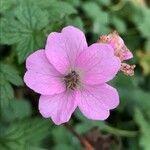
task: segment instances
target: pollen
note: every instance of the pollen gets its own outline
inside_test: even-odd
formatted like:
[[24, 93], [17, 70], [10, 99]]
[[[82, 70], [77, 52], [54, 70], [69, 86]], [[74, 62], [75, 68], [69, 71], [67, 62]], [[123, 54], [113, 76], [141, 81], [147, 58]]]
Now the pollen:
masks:
[[64, 80], [66, 85], [66, 89], [71, 89], [72, 90], [76, 89], [80, 82], [79, 80], [79, 76], [75, 71], [71, 71], [69, 74], [64, 77]]

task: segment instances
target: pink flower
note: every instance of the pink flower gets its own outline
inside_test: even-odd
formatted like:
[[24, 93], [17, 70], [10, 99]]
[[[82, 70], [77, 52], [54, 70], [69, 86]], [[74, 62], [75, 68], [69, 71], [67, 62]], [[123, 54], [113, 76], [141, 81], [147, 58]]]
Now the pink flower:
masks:
[[110, 110], [116, 108], [119, 103], [119, 97], [116, 89], [105, 83], [114, 78], [120, 68], [120, 60], [114, 55], [113, 50], [108, 44], [101, 44], [97, 43], [92, 45], [88, 47], [85, 37], [82, 31], [72, 26], [64, 27], [61, 33], [53, 32], [48, 36], [47, 42], [45, 48], [37, 51], [29, 56], [26, 61], [27, 72], [25, 73], [24, 80], [27, 86], [34, 90], [36, 92], [41, 94], [39, 101], [39, 110], [43, 117], [52, 119], [54, 123], [58, 125], [67, 122], [70, 118], [72, 114], [75, 110], [78, 107], [85, 116], [90, 119], [97, 120], [104, 120], [109, 117]]
[[106, 43], [109, 44], [113, 47], [114, 51], [114, 54], [118, 57], [119, 57], [121, 61], [127, 60], [132, 58], [133, 56], [133, 54], [131, 52], [126, 46], [123, 40], [116, 31], [113, 32], [107, 35], [103, 35], [100, 37], [100, 41], [98, 42], [102, 43]]

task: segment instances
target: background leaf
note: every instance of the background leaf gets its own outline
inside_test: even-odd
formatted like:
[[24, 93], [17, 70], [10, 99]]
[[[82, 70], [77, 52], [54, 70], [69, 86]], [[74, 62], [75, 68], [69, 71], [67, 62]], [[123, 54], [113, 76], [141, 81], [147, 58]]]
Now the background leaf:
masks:
[[9, 126], [9, 127], [4, 133], [0, 135], [0, 139], [1, 143], [0, 144], [0, 148], [7, 150], [8, 148], [14, 150], [25, 150], [30, 147], [30, 149], [35, 146], [38, 145], [41, 140], [45, 138], [49, 135], [50, 135], [50, 123], [41, 119], [37, 118], [31, 118], [33, 119], [29, 119], [16, 122]]
[[150, 142], [149, 141], [150, 137], [150, 133], [149, 124], [150, 124], [149, 120], [147, 121], [144, 116], [142, 112], [141, 113], [140, 109], [136, 108], [135, 111], [135, 120], [140, 128], [140, 135], [141, 133], [140, 142], [141, 147], [142, 147], [146, 150], [148, 150], [150, 146]]

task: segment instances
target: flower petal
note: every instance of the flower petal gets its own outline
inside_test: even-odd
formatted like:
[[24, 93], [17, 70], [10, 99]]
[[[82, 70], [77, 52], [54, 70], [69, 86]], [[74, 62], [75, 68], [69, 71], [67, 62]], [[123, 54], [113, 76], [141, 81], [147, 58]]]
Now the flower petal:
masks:
[[106, 84], [102, 84], [104, 85], [97, 85], [90, 87], [92, 86], [86, 86], [85, 89], [82, 90], [77, 92], [77, 97], [79, 104], [78, 103], [79, 108], [81, 111], [87, 118], [97, 120], [104, 120], [108, 118], [109, 114], [109, 110], [114, 108], [118, 106], [119, 102], [119, 97], [117, 91], [112, 87]]
[[24, 80], [27, 86], [34, 90], [36, 92], [45, 95], [49, 95], [63, 92], [65, 89], [65, 85], [64, 85], [62, 80], [62, 76], [48, 61], [45, 54], [44, 50], [39, 50], [32, 54], [28, 57], [26, 62], [27, 72], [25, 73]]
[[99, 84], [104, 83], [114, 78], [118, 71], [119, 71], [121, 63], [119, 58], [118, 58], [114, 55], [112, 47], [107, 44], [98, 43], [92, 45], [86, 50], [81, 53], [77, 60], [76, 65], [77, 68], [82, 71], [83, 81], [85, 84]]
[[72, 26], [64, 27], [61, 33], [54, 32], [49, 35], [47, 41], [46, 48], [46, 53], [47, 57], [57, 70], [64, 74], [69, 71], [69, 69], [75, 68], [74, 67], [74, 62], [77, 57], [78, 57], [79, 53], [83, 51], [86, 47], [87, 49], [87, 43], [83, 32], [76, 28]]
[[133, 55], [131, 51], [128, 50], [124, 52], [124, 59], [122, 60], [128, 60], [134, 57], [133, 56]]
[[39, 107], [40, 113], [41, 113], [43, 117], [47, 118], [51, 118], [55, 124], [59, 125], [63, 123], [68, 122], [72, 114], [77, 106], [77, 100], [76, 102], [74, 93], [68, 92], [63, 92], [63, 93], [50, 96], [43, 96], [42, 94], [39, 100]]

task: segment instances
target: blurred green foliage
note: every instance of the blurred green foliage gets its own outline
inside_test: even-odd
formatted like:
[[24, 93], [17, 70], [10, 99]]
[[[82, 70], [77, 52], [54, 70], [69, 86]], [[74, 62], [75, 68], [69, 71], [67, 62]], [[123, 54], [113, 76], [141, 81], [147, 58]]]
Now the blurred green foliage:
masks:
[[[117, 30], [125, 40], [128, 47], [134, 54], [134, 59], [129, 62], [136, 64], [135, 76], [131, 77], [128, 77], [120, 73], [110, 84], [111, 84], [118, 89], [120, 96], [120, 104], [118, 108], [112, 111], [109, 119], [105, 121], [92, 121], [87, 119], [77, 110], [72, 118], [71, 123], [72, 127], [80, 134], [85, 134], [92, 128], [96, 126], [101, 130], [102, 134], [107, 135], [113, 135], [120, 139], [121, 146], [121, 150], [150, 150], [150, 18], [150, 9], [148, 6], [148, 1], [139, 0], [94, 0], [35, 0], [1, 0], [0, 11], [0, 45], [0, 129], [0, 150], [71, 150], [82, 149], [77, 138], [72, 134], [63, 126], [54, 126], [52, 122], [41, 117], [38, 112], [38, 97], [23, 84], [22, 78], [25, 71], [24, 61], [30, 53], [44, 47], [47, 35], [52, 31], [60, 31], [65, 25], [73, 25], [84, 31], [87, 37], [88, 43], [92, 43], [97, 41], [100, 35], [107, 34], [113, 30]], [[112, 150], [116, 150], [117, 148], [110, 147]]]

